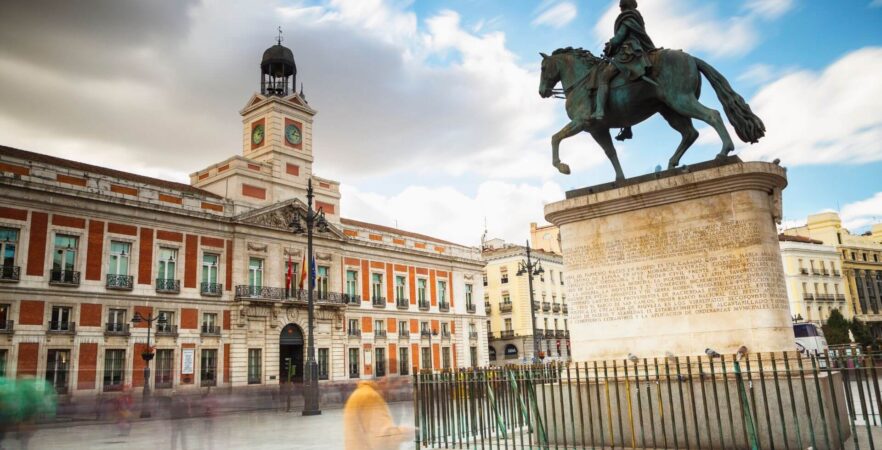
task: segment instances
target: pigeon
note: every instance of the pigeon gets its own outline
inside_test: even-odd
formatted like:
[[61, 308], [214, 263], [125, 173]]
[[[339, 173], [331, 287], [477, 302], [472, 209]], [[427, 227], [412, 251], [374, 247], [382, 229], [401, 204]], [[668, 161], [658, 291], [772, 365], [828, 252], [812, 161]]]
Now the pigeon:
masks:
[[721, 356], [719, 353], [714, 350], [710, 348], [706, 348], [705, 353], [708, 357], [712, 358], [716, 358]]
[[639, 358], [631, 353], [629, 353], [627, 357], [628, 360], [634, 363], [637, 363], [639, 360]]

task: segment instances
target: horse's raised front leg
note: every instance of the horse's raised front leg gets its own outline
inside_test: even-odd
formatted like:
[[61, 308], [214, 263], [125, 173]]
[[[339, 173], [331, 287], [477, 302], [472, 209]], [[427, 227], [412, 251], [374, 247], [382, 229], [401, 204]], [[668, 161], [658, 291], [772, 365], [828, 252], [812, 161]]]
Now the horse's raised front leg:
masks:
[[588, 129], [589, 132], [595, 140], [602, 148], [612, 164], [616, 173], [616, 181], [621, 183], [625, 178], [618, 159], [616, 150], [613, 144], [609, 129], [603, 126], [599, 126]]
[[553, 135], [551, 139], [552, 143], [552, 152], [553, 166], [557, 168], [562, 174], [570, 174], [570, 169], [568, 165], [560, 161], [559, 154], [559, 146], [561, 141], [584, 130], [582, 123], [574, 120], [569, 123], [558, 132]]

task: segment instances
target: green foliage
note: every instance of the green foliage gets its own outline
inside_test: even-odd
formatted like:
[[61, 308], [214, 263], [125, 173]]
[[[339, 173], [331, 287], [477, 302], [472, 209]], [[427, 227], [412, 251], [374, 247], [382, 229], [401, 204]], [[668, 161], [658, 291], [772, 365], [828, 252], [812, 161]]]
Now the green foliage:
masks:
[[834, 345], [849, 344], [850, 342], [848, 334], [849, 329], [854, 326], [836, 309], [832, 310], [826, 324], [822, 325], [822, 329], [828, 345]]
[[875, 343], [875, 339], [872, 334], [870, 327], [869, 327], [858, 319], [856, 317], [852, 322], [850, 328], [854, 337], [855, 341], [863, 346], [870, 346]]

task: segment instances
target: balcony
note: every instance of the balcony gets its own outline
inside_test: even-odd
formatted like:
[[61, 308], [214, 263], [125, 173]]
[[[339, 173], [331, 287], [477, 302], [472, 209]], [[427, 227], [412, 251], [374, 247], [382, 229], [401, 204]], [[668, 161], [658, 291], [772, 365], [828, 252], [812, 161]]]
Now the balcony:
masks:
[[449, 312], [450, 308], [450, 304], [447, 302], [440, 302], [439, 305], [439, 311], [444, 312]]
[[466, 306], [467, 312], [468, 313], [474, 314], [476, 311], [476, 305], [472, 303], [468, 303]]
[[50, 321], [48, 324], [48, 328], [47, 333], [52, 334], [75, 334], [76, 330], [76, 322], [58, 322]]
[[350, 306], [360, 306], [361, 300], [361, 299], [360, 295], [352, 294], [343, 294], [343, 301]]
[[200, 286], [200, 292], [202, 296], [211, 297], [218, 297], [222, 296], [223, 284], [217, 283], [202, 282]]
[[560, 305], [556, 303], [555, 302], [552, 306], [552, 311], [556, 313], [560, 312], [561, 310]]
[[828, 276], [830, 275], [830, 271], [829, 273], [828, 269], [824, 268], [825, 269], [821, 269], [821, 274], [824, 276]]
[[106, 280], [105, 287], [110, 290], [122, 290], [129, 291], [133, 289], [133, 275], [113, 274], [106, 274]]
[[432, 335], [432, 332], [429, 330], [421, 330], [420, 333], [421, 338], [428, 338], [430, 339]]
[[477, 340], [478, 338], [478, 332], [476, 331], [470, 331], [469, 334], [469, 339], [472, 340]]
[[348, 336], [351, 337], [361, 337], [361, 330], [359, 329], [349, 329], [347, 333]]
[[563, 336], [564, 338], [568, 338], [570, 337], [570, 333], [569, 330], [562, 330]]
[[568, 305], [566, 304], [562, 304], [562, 312], [565, 314], [569, 313], [568, 312]]
[[14, 321], [10, 320], [6, 320], [8, 321], [0, 321], [0, 334], [12, 334], [14, 331]]
[[386, 301], [385, 297], [372, 297], [372, 306], [376, 308], [385, 308], [386, 306]]
[[545, 337], [550, 338], [556, 337], [555, 336], [555, 331], [553, 330], [548, 329], [546, 330], [545, 331]]
[[821, 273], [818, 269], [814, 269], [814, 267], [811, 271], [813, 275], [820, 275]]
[[501, 278], [501, 283], [503, 284], [507, 284], [509, 280], [507, 275], [503, 275]]
[[538, 301], [534, 301], [532, 302], [533, 310], [535, 311], [539, 311], [540, 307], [540, 303]]
[[235, 298], [238, 299], [264, 300], [269, 301], [282, 301], [286, 296], [286, 290], [282, 288], [262, 286], [241, 285], [237, 285], [235, 289]]
[[420, 301], [418, 304], [419, 310], [422, 311], [428, 311], [430, 307], [430, 306], [429, 302], [425, 301]]
[[5, 266], [0, 266], [0, 282], [18, 282], [20, 279], [20, 266]]
[[814, 301], [814, 295], [809, 293], [804, 293], [804, 297], [803, 295], [805, 301]]
[[804, 268], [800, 268], [799, 270], [801, 275], [808, 275], [809, 273], [808, 269]]
[[128, 323], [116, 322], [105, 323], [104, 334], [106, 336], [130, 336], [130, 331]]
[[442, 330], [441, 333], [441, 338], [444, 339], [450, 339], [451, 337], [451, 332], [448, 330]]
[[551, 304], [548, 302], [542, 302], [542, 311], [547, 312], [551, 310]]
[[376, 330], [375, 329], [374, 334], [375, 339], [386, 339], [387, 337], [387, 331], [385, 330]]
[[845, 297], [844, 294], [835, 294], [835, 300], [838, 301], [845, 301]]
[[500, 338], [503, 339], [513, 338], [514, 336], [514, 330], [505, 330], [500, 332]]
[[176, 294], [180, 293], [180, 280], [170, 279], [156, 278], [156, 293], [163, 293]]
[[501, 312], [511, 312], [513, 307], [511, 302], [503, 302], [499, 304], [500, 313]]
[[490, 314], [492, 310], [492, 307], [490, 303], [487, 303], [485, 300], [485, 312], [486, 314]]
[[409, 330], [403, 329], [399, 329], [398, 334], [399, 338], [409, 338], [410, 336]]
[[555, 332], [555, 336], [558, 338], [562, 338], [565, 337], [565, 333], [564, 330], [556, 330]]
[[203, 336], [221, 336], [221, 329], [218, 325], [213, 325], [203, 324], [200, 329], [200, 334]]
[[155, 332], [157, 337], [161, 336], [174, 337], [178, 337], [178, 327], [174, 325], [164, 324], [157, 324]]
[[62, 270], [51, 270], [49, 284], [61, 286], [79, 286], [80, 282], [80, 271]]
[[396, 299], [396, 306], [398, 309], [405, 310], [409, 309], [409, 299], [405, 298], [400, 298]]

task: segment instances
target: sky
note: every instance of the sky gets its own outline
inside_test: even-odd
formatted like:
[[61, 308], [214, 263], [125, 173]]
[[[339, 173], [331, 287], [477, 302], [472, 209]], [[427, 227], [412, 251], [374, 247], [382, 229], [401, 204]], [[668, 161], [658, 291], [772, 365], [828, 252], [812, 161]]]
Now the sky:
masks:
[[[315, 174], [342, 182], [342, 216], [414, 231], [469, 245], [477, 245], [486, 226], [489, 235], [520, 243], [529, 236], [529, 222], [544, 223], [543, 205], [563, 198], [566, 190], [612, 181], [615, 173], [601, 150], [586, 133], [562, 142], [561, 157], [574, 171], [564, 176], [551, 166], [550, 136], [567, 123], [563, 100], [539, 98], [540, 53], [568, 46], [583, 47], [598, 54], [611, 36], [618, 2], [609, 0], [456, 0], [200, 1], [36, 0], [0, 2], [0, 144], [185, 183], [190, 173], [241, 152], [241, 110], [258, 85], [260, 57], [283, 27], [283, 44], [292, 49], [307, 99], [318, 112], [314, 126]], [[784, 225], [800, 224], [808, 214], [830, 210], [840, 211], [845, 226], [857, 233], [882, 220], [882, 6], [882, 0], [638, 0], [649, 33], [657, 46], [684, 50], [705, 60], [723, 73], [766, 124], [767, 136], [755, 145], [736, 142], [736, 152], [743, 160], [780, 161], [788, 170], [789, 185], [784, 192]], [[679, 142], [679, 135], [657, 116], [634, 127], [635, 139], [617, 145], [626, 176], [637, 176], [665, 164]], [[701, 136], [681, 162], [691, 164], [713, 158], [721, 146], [717, 135], [697, 122]], [[722, 109], [705, 80], [700, 100], [709, 107]]]

